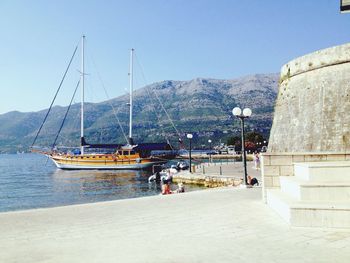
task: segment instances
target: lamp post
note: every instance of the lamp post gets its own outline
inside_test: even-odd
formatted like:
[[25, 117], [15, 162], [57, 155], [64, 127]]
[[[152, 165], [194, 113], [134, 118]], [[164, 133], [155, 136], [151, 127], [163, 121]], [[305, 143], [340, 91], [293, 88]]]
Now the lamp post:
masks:
[[191, 163], [192, 165], [191, 160], [191, 141], [193, 137], [193, 135], [191, 134], [187, 134], [187, 138], [189, 139], [189, 144], [190, 148], [189, 153], [189, 165], [190, 173], [192, 173], [192, 169], [191, 165], [192, 167]]
[[209, 151], [210, 149], [209, 154], [209, 163], [211, 163], [211, 157], [212, 151], [211, 153], [212, 149], [212, 143], [211, 145], [212, 141], [210, 138], [208, 141], [210, 147]]
[[343, 13], [349, 13], [350, 11], [350, 2], [347, 0], [341, 0], [340, 3], [340, 12]]
[[238, 107], [235, 107], [232, 111], [232, 113], [233, 115], [241, 120], [241, 130], [242, 148], [242, 153], [244, 169], [244, 181], [245, 185], [248, 185], [247, 178], [247, 168], [246, 159], [245, 144], [245, 140], [244, 121], [245, 119], [250, 117], [252, 113], [251, 109], [249, 108], [245, 108], [242, 114], [242, 110]]

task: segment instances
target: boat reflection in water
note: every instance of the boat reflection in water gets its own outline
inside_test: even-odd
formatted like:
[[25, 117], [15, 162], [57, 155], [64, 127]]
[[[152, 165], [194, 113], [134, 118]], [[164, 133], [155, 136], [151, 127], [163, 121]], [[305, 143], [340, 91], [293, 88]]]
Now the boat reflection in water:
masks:
[[[63, 170], [57, 169], [53, 174], [53, 186], [52, 193], [54, 199], [60, 199], [60, 204], [68, 204], [85, 203], [105, 201], [148, 196], [157, 195], [161, 193], [161, 185], [154, 182], [149, 184], [148, 179], [152, 172], [139, 170], [113, 170], [109, 171], [105, 170]], [[186, 191], [191, 191], [203, 189], [203, 187], [195, 185], [186, 185]], [[176, 189], [177, 185], [172, 185], [172, 188]]]
[[[58, 169], [42, 155], [36, 154], [12, 154], [7, 155], [0, 155], [0, 212], [28, 209], [50, 207], [105, 201], [146, 196], [157, 195], [161, 193], [160, 185], [155, 183], [149, 184], [148, 179], [152, 172], [139, 170], [64, 170]], [[200, 187], [186, 185], [186, 191], [201, 189]], [[172, 186], [176, 189], [176, 184]]]
[[155, 195], [160, 193], [160, 186], [149, 185], [148, 178], [151, 172], [139, 170], [113, 170], [109, 171], [103, 170], [76, 170], [64, 171], [57, 169], [53, 175], [54, 186], [53, 193], [59, 195], [71, 203], [80, 203], [104, 201], [118, 199], [132, 198], [144, 196]]

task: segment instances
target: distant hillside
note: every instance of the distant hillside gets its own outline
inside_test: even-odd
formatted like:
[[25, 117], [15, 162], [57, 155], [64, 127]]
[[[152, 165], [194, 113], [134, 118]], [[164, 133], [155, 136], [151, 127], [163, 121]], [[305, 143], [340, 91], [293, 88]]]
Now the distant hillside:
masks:
[[[167, 138], [177, 146], [178, 137], [175, 130], [163, 110], [157, 98], [161, 101], [178, 130], [182, 135], [188, 132], [194, 133], [194, 143], [198, 146], [205, 143], [210, 137], [216, 144], [221, 139], [225, 141], [228, 136], [239, 135], [239, 120], [232, 118], [232, 108], [236, 106], [253, 108], [253, 116], [246, 122], [248, 130], [255, 130], [268, 136], [272, 121], [272, 113], [277, 93], [278, 79], [278, 74], [260, 74], [229, 80], [223, 80], [199, 78], [188, 81], [164, 81], [155, 83], [135, 91], [134, 96], [134, 137], [136, 142], [163, 141]], [[91, 143], [104, 142], [124, 143], [125, 140], [113, 113], [112, 104], [116, 111], [125, 132], [128, 133], [128, 96], [124, 95], [111, 100], [99, 103], [87, 103], [85, 114], [86, 140]], [[0, 152], [15, 152], [19, 150], [26, 150], [31, 143], [47, 111], [43, 111], [26, 113], [12, 112], [0, 115]], [[58, 141], [59, 145], [79, 145], [80, 105], [75, 103], [72, 107]], [[67, 108], [56, 106], [52, 110], [46, 123], [38, 139], [38, 145], [51, 145], [62, 121]]]

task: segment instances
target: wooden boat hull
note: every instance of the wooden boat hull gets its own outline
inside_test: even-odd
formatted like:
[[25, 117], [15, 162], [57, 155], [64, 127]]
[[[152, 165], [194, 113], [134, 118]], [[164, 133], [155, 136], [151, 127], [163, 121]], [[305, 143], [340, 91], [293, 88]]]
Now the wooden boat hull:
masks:
[[151, 158], [146, 158], [124, 159], [116, 159], [109, 156], [57, 156], [47, 155], [55, 164], [59, 169], [67, 169], [74, 170], [72, 169], [87, 170], [123, 170], [130, 169], [135, 170], [146, 169], [150, 168], [154, 165], [164, 164], [168, 160], [163, 160]]

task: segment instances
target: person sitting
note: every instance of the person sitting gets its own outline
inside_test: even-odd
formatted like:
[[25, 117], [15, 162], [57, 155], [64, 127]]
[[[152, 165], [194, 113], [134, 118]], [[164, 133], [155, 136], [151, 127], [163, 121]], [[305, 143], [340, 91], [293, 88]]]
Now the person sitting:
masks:
[[177, 188], [176, 193], [184, 193], [185, 191], [185, 189], [183, 183], [179, 183], [178, 186], [178, 190]]
[[162, 195], [172, 194], [172, 192], [170, 188], [169, 181], [164, 180], [163, 182], [162, 189]]
[[248, 175], [247, 180], [248, 185], [254, 186], [256, 184], [258, 187], [259, 183], [258, 181], [257, 178], [254, 177], [253, 179], [250, 175], [249, 177]]

